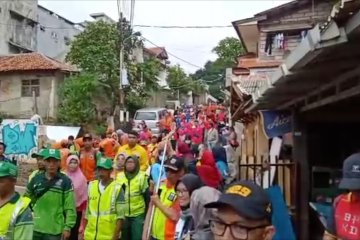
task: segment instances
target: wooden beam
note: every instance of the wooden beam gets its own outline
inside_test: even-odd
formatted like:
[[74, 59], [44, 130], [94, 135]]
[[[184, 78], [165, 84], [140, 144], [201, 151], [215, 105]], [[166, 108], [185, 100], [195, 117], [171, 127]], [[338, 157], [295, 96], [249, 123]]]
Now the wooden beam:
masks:
[[307, 154], [307, 126], [304, 120], [298, 111], [293, 110], [292, 119], [293, 117], [293, 158], [300, 171], [297, 175], [296, 184], [297, 188], [296, 190], [297, 194], [295, 198], [297, 208], [296, 221], [299, 228], [298, 235], [299, 233], [298, 239], [306, 240], [309, 239], [309, 204], [310, 182], [310, 170]]
[[298, 97], [286, 103], [281, 106], [279, 106], [279, 109], [285, 109], [290, 107], [291, 106], [296, 104], [297, 102], [304, 101], [310, 97], [312, 97], [332, 87], [334, 87], [352, 77], [355, 75], [358, 75], [360, 72], [360, 67], [358, 67], [345, 73], [337, 77], [332, 81], [326, 84], [324, 84], [310, 92], [304, 96]]
[[337, 94], [323, 99], [307, 105], [301, 108], [302, 113], [303, 112], [306, 111], [326, 105], [343, 100], [357, 95], [360, 95], [360, 85], [357, 86], [352, 88], [348, 90], [346, 90]]

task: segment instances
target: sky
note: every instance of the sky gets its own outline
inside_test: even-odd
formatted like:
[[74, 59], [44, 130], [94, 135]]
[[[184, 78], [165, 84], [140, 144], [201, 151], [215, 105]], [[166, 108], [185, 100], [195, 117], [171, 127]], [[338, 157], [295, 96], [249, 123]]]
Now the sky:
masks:
[[[134, 25], [169, 26], [224, 26], [231, 25], [231, 22], [253, 16], [255, 14], [261, 11], [289, 2], [286, 0], [191, 0], [136, 0], [135, 4]], [[186, 72], [191, 73], [202, 67], [207, 61], [216, 59], [216, 55], [211, 52], [220, 40], [226, 37], [238, 37], [233, 27], [221, 28], [199, 29], [171, 29], [134, 27], [134, 31], [140, 31], [144, 37], [154, 43], [145, 42], [145, 46], [150, 47], [158, 46], [165, 47], [169, 55], [171, 64], [179, 64], [184, 68]], [[39, 4], [76, 23], [86, 20], [91, 20], [90, 14], [93, 13], [103, 12], [115, 20], [118, 19], [118, 9], [116, 0], [39, 0]], [[125, 16], [129, 16], [130, 0], [125, 0], [122, 6]]]

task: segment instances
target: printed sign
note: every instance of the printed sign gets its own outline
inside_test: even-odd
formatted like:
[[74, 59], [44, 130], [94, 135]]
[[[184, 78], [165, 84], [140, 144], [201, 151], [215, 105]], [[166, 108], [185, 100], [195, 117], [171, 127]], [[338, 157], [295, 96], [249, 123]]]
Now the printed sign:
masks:
[[263, 120], [264, 130], [265, 133], [268, 138], [273, 138], [279, 136], [281, 136], [292, 131], [292, 118], [290, 113], [285, 111], [260, 111]]

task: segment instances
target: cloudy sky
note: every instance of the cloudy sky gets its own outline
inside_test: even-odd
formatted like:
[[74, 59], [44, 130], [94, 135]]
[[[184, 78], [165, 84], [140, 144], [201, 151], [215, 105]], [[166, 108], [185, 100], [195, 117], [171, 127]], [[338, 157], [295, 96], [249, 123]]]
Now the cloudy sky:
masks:
[[[248, 1], [242, 0], [158, 0], [136, 0], [135, 7], [134, 24], [137, 25], [186, 26], [222, 26], [231, 25], [232, 21], [250, 17], [259, 12], [278, 5], [288, 2], [287, 0], [250, 0]], [[141, 31], [143, 36], [159, 46], [164, 46], [170, 54], [187, 61], [193, 65], [191, 65], [170, 55], [170, 60], [172, 64], [179, 64], [188, 72], [194, 72], [207, 61], [215, 58], [214, 54], [211, 53], [211, 49], [222, 39], [229, 36], [237, 37], [235, 30], [231, 27], [223, 28], [199, 29], [171, 29], [135, 27], [135, 31]], [[118, 10], [116, 0], [39, 0], [39, 4], [74, 22], [81, 22], [85, 20], [91, 20], [89, 14], [97, 12], [103, 12], [114, 19], [118, 19]], [[125, 2], [123, 7], [126, 16], [129, 14], [129, 2]], [[152, 47], [154, 46], [147, 42], [145, 46]]]

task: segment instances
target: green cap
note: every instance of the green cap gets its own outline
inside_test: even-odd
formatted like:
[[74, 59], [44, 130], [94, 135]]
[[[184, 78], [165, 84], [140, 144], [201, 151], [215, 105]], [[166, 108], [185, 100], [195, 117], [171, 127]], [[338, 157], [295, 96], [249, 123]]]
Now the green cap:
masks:
[[34, 153], [30, 156], [33, 158], [44, 158], [44, 153], [46, 149], [41, 149], [36, 153]]
[[0, 177], [12, 177], [16, 178], [18, 174], [18, 171], [17, 166], [8, 162], [0, 162]]
[[111, 159], [103, 157], [102, 157], [98, 160], [97, 164], [97, 168], [101, 168], [109, 170], [113, 169], [113, 163]]
[[43, 149], [43, 151], [41, 153], [44, 160], [46, 160], [50, 158], [55, 158], [53, 159], [61, 160], [61, 155], [60, 150], [56, 149]]

